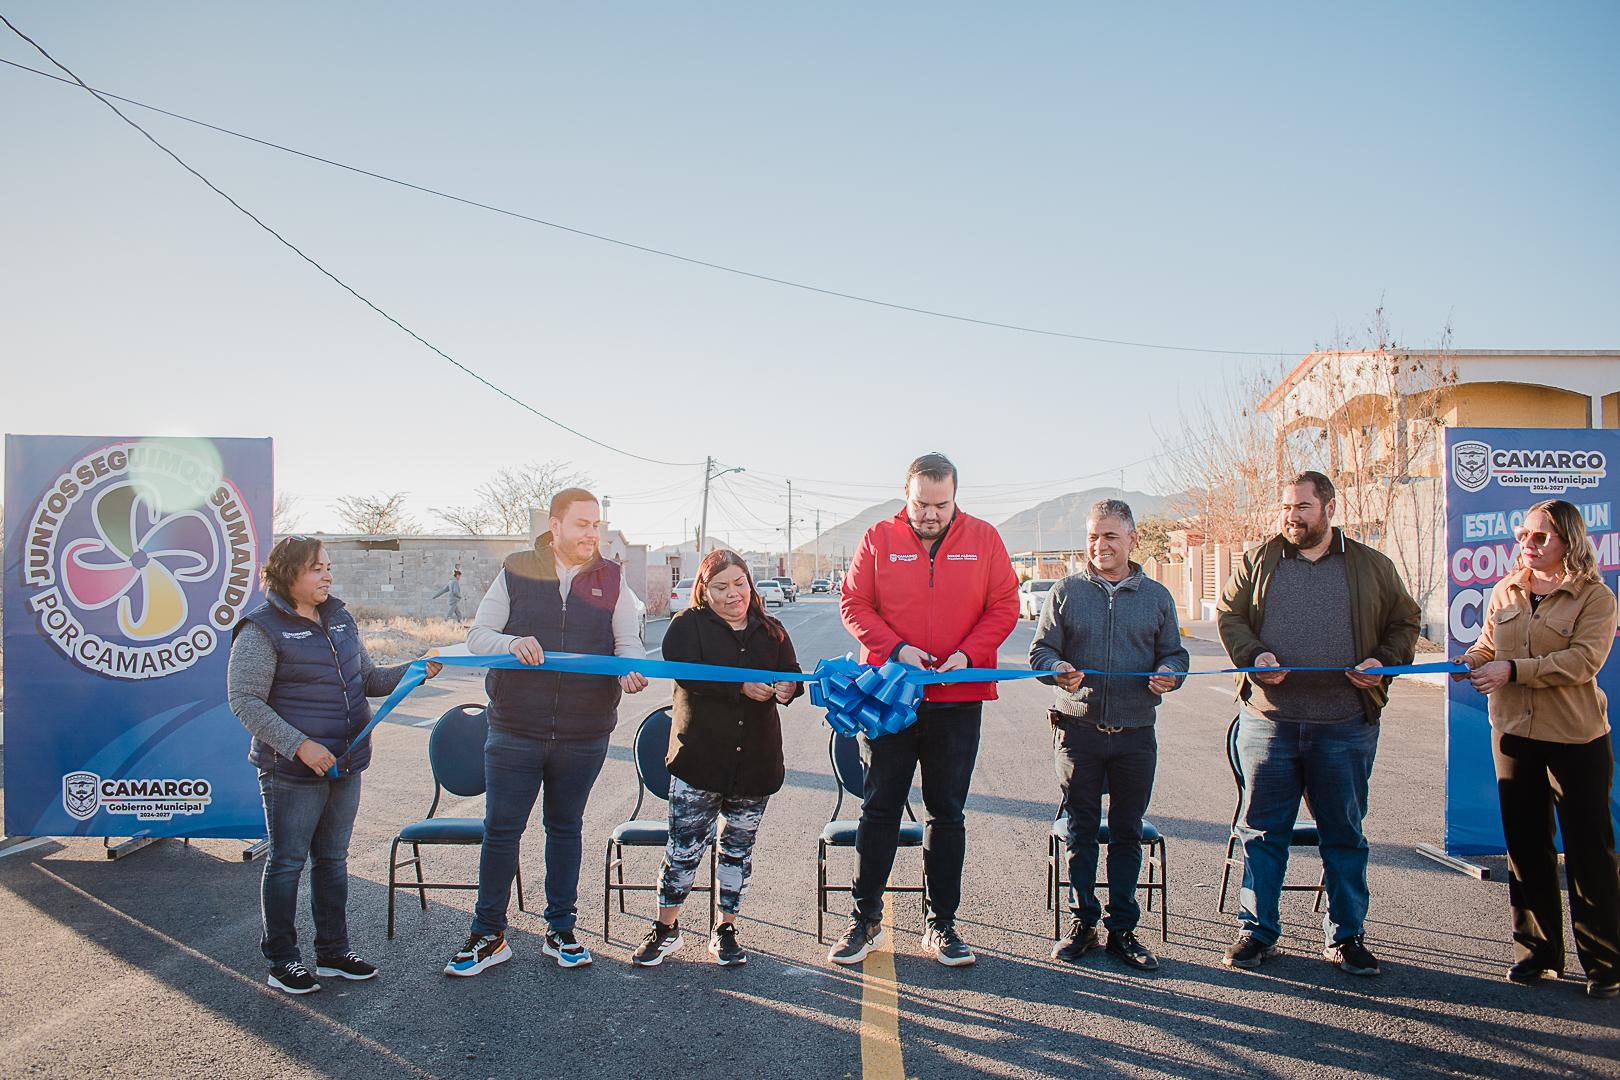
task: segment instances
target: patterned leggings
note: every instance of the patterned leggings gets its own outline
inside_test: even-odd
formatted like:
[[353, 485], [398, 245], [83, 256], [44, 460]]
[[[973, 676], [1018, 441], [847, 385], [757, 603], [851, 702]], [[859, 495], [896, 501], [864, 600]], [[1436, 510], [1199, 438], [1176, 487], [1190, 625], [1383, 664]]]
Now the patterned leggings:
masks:
[[720, 911], [734, 915], [740, 911], [741, 897], [751, 875], [752, 848], [769, 798], [728, 797], [692, 787], [672, 775], [668, 808], [668, 840], [659, 883], [659, 904], [664, 907], [679, 907], [686, 901], [707, 848], [715, 838], [717, 816], [725, 819], [719, 834], [717, 873]]

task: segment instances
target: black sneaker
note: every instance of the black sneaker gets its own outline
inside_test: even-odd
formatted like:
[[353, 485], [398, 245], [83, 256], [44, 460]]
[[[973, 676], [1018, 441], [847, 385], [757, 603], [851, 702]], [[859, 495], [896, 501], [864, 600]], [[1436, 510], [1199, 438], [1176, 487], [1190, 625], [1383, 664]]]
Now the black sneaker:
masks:
[[934, 954], [940, 964], [953, 967], [971, 965], [976, 962], [976, 957], [969, 946], [965, 944], [955, 930], [953, 923], [936, 923], [929, 926], [923, 937], [923, 947]]
[[1533, 959], [1526, 959], [1516, 963], [1506, 971], [1506, 977], [1509, 981], [1523, 985], [1534, 985], [1544, 980], [1551, 981], [1560, 979], [1561, 971]]
[[1324, 958], [1333, 963], [1345, 972], [1362, 976], [1376, 976], [1381, 972], [1378, 960], [1365, 946], [1363, 937], [1358, 935], [1343, 942], [1337, 942], [1325, 948], [1323, 952]]
[[881, 947], [885, 939], [885, 933], [880, 922], [854, 918], [842, 938], [828, 954], [829, 961], [841, 965], [847, 966], [861, 963], [872, 949]]
[[316, 971], [319, 976], [341, 978], [356, 981], [365, 981], [376, 977], [378, 971], [377, 967], [364, 960], [351, 950], [341, 955], [318, 960]]
[[301, 995], [319, 991], [322, 986], [301, 962], [296, 960], [272, 967], [268, 975], [267, 984], [290, 994]]
[[731, 923], [721, 923], [715, 929], [709, 940], [708, 949], [720, 966], [735, 966], [745, 964], [748, 958], [746, 952], [737, 941], [735, 925]]
[[1593, 978], [1588, 981], [1586, 992], [1589, 997], [1596, 999], [1612, 999], [1620, 995], [1620, 981], [1612, 979], [1603, 979]]
[[573, 929], [567, 930], [548, 930], [542, 941], [542, 953], [555, 959], [559, 966], [567, 968], [581, 967], [591, 965], [593, 958], [588, 949], [577, 941]]
[[640, 945], [632, 954], [631, 960], [634, 966], [659, 966], [666, 956], [675, 952], [682, 946], [683, 941], [678, 921], [668, 925], [655, 921]]
[[1106, 948], [1107, 952], [1124, 962], [1127, 966], [1140, 971], [1153, 971], [1158, 969], [1159, 963], [1149, 949], [1140, 943], [1133, 931], [1110, 931]]
[[447, 964], [444, 969], [445, 975], [468, 977], [477, 975], [487, 968], [510, 960], [512, 956], [510, 946], [505, 942], [503, 933], [488, 935], [470, 933], [465, 945]]
[[1244, 969], [1256, 969], [1266, 960], [1279, 955], [1281, 950], [1274, 944], [1261, 943], [1253, 934], [1245, 932], [1224, 953], [1222, 962], [1225, 966]]
[[1086, 925], [1078, 918], [1072, 918], [1066, 937], [1058, 939], [1052, 948], [1051, 955], [1053, 959], [1069, 963], [1078, 963], [1087, 952], [1102, 945], [1101, 937], [1095, 926]]

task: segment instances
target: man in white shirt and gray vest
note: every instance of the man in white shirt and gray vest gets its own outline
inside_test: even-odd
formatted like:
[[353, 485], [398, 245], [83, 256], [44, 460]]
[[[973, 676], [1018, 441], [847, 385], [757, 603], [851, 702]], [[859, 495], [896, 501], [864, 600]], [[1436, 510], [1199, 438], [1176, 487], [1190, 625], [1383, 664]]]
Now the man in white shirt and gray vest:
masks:
[[646, 655], [640, 637], [641, 602], [622, 579], [621, 567], [600, 557], [601, 511], [597, 497], [582, 488], [568, 488], [552, 497], [547, 530], [531, 549], [510, 555], [480, 604], [467, 642], [471, 653], [484, 655], [509, 652], [539, 670], [491, 670], [487, 678], [489, 735], [485, 750], [486, 799], [477, 902], [467, 942], [445, 967], [446, 975], [471, 976], [512, 957], [504, 934], [519, 845], [536, 799], [541, 799], [545, 844], [546, 931], [541, 951], [565, 968], [589, 965], [592, 955], [575, 937], [577, 891], [582, 852], [581, 826], [588, 795], [604, 763], [621, 693], [637, 693], [648, 683], [638, 674], [619, 677], [549, 672], [543, 668], [546, 650], [637, 657]]

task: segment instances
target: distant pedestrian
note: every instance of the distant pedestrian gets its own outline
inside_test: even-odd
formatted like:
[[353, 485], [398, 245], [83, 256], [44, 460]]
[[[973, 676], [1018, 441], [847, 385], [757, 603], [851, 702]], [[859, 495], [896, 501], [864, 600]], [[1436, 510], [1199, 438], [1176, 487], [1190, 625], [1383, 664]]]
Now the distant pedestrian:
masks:
[[1587, 994], [1600, 999], [1620, 996], [1620, 889], [1615, 870], [1615, 844], [1610, 805], [1614, 765], [1606, 695], [1596, 682], [1615, 640], [1617, 599], [1605, 583], [1580, 508], [1562, 499], [1533, 505], [1514, 534], [1520, 548], [1516, 568], [1493, 588], [1477, 642], [1460, 658], [1469, 666], [1472, 686], [1488, 696], [1501, 814], [1508, 858], [1515, 960], [1506, 977], [1515, 982], [1533, 985], [1564, 970], [1563, 902], [1559, 885], [1554, 816], [1561, 834], [1576, 952], [1588, 977]]
[[451, 581], [429, 599], [435, 599], [447, 593], [449, 597], [446, 618], [454, 622], [460, 622], [463, 618], [460, 607], [462, 598], [461, 579], [461, 570], [455, 569]]

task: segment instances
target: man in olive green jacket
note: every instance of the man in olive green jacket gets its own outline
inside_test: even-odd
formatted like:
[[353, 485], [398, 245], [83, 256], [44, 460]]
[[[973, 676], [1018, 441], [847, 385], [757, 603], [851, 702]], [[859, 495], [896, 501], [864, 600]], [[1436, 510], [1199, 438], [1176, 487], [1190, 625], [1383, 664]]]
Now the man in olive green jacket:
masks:
[[1313, 811], [1328, 903], [1324, 921], [1324, 957], [1352, 975], [1377, 975], [1380, 965], [1363, 941], [1369, 898], [1366, 874], [1368, 847], [1362, 828], [1388, 678], [1365, 673], [1365, 668], [1411, 664], [1420, 627], [1420, 611], [1388, 558], [1331, 527], [1336, 498], [1331, 480], [1318, 472], [1305, 472], [1283, 487], [1280, 534], [1247, 555], [1225, 586], [1218, 613], [1219, 635], [1237, 667], [1325, 668], [1331, 670], [1262, 672], [1240, 677], [1237, 755], [1245, 791], [1235, 831], [1244, 851], [1239, 937], [1222, 959], [1227, 966], [1253, 969], [1278, 952], [1280, 893], [1302, 797]]

